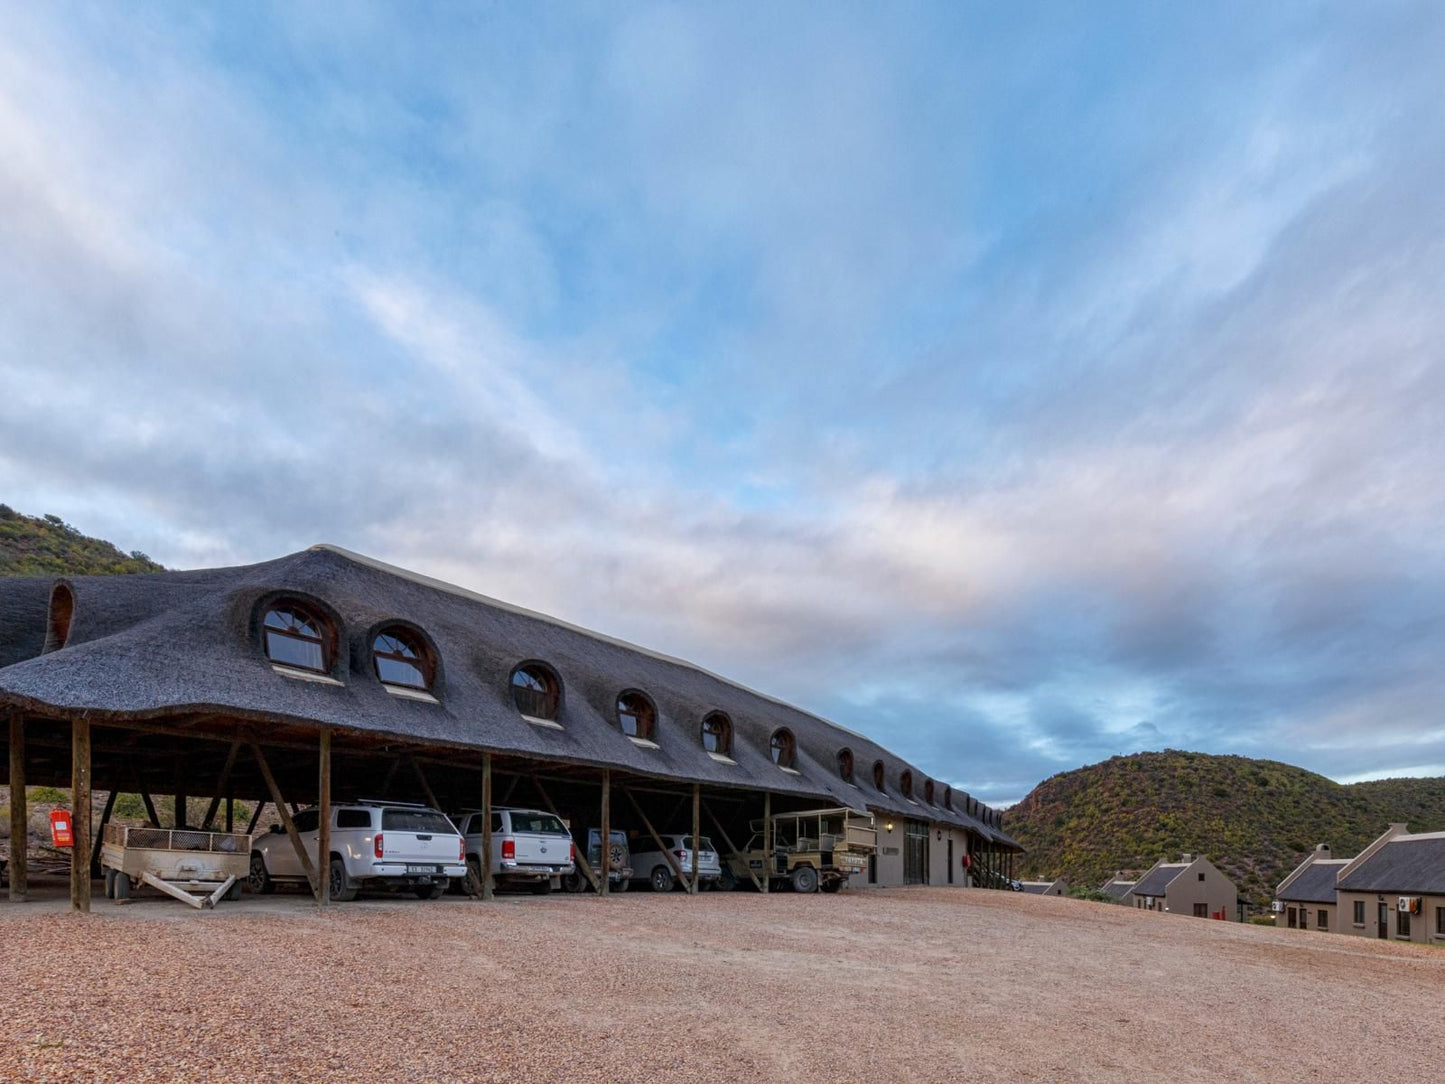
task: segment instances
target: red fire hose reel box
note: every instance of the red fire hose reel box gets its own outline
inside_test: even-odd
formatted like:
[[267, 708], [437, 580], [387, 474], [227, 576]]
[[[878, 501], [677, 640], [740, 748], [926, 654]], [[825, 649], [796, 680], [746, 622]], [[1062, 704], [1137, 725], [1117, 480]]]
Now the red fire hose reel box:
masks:
[[55, 809], [50, 812], [50, 822], [54, 847], [73, 847], [73, 837], [71, 815], [68, 810]]

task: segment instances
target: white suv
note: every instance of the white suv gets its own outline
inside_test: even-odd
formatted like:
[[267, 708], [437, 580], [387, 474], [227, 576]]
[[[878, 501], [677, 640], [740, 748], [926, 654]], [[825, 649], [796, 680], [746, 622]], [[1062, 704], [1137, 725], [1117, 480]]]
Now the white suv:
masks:
[[[668, 892], [675, 886], [676, 880], [671, 866], [661, 851], [651, 850], [632, 854], [633, 880], [645, 880], [656, 892]], [[712, 889], [721, 876], [721, 865], [714, 846], [708, 837], [701, 837], [701, 847], [698, 853], [699, 889]], [[693, 851], [691, 835], [663, 835], [661, 839], [676, 861], [683, 874], [691, 876], [692, 871]]]
[[[575, 849], [569, 830], [556, 815], [545, 811], [502, 807], [493, 809], [491, 816], [492, 870], [495, 883], [528, 885], [535, 894], [547, 894], [559, 879], [574, 872]], [[480, 892], [483, 814], [476, 811], [465, 811], [455, 817], [465, 835], [465, 857], [470, 891], [474, 894]]]
[[[320, 869], [329, 879], [330, 900], [343, 902], [353, 900], [362, 887], [410, 888], [422, 899], [440, 898], [452, 877], [466, 876], [462, 835], [445, 815], [424, 805], [390, 802], [361, 801], [333, 806], [329, 857]], [[280, 825], [273, 825], [270, 832], [253, 840], [248, 886], [255, 893], [270, 893], [277, 883], [306, 883], [305, 873], [290, 839]], [[316, 864], [320, 812], [314, 808], [295, 813], [293, 823], [312, 860]]]

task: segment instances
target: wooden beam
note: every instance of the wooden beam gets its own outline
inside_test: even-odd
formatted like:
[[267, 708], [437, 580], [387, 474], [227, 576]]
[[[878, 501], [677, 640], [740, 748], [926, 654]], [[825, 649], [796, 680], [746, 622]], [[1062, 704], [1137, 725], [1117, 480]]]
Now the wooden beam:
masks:
[[409, 757], [409, 760], [424, 794], [430, 806], [440, 811], [441, 807], [424, 774], [421, 765], [415, 758]]
[[482, 817], [481, 892], [483, 901], [490, 901], [493, 897], [493, 877], [492, 873], [493, 853], [493, 845], [491, 825], [492, 815], [492, 758], [490, 752], [484, 752], [482, 771]]
[[[577, 864], [595, 891], [600, 893], [597, 877], [590, 865], [584, 853], [585, 847], [577, 851], [576, 860]], [[533, 782], [540, 800], [547, 810], [562, 820], [560, 812], [538, 780]], [[583, 828], [585, 834], [585, 824]]]
[[693, 872], [688, 888], [689, 893], [696, 895], [700, 887], [700, 832], [701, 826], [700, 803], [700, 785], [696, 781], [693, 785], [692, 802], [692, 836]]
[[[730, 853], [738, 853], [738, 849], [731, 840], [721, 822], [713, 812], [711, 808], [704, 803], [703, 806]], [[762, 883], [749, 865], [746, 870], [749, 877], [760, 891], [764, 891]]]
[[522, 777], [519, 773], [518, 775], [513, 775], [509, 784], [498, 804], [504, 807], [509, 803]]
[[240, 740], [232, 742], [218, 780], [216, 791], [211, 800], [201, 826], [202, 830], [209, 831], [216, 816], [223, 796], [226, 792], [228, 786], [231, 773], [241, 746]]
[[228, 834], [234, 831], [234, 800], [232, 796], [228, 794], [225, 799], [225, 830]]
[[89, 853], [91, 834], [91, 802], [90, 723], [84, 719], [72, 721], [72, 777], [71, 781], [72, 811], [72, 837], [70, 881], [72, 909], [88, 914], [91, 902], [91, 883]]
[[640, 805], [628, 790], [622, 788], [622, 792], [632, 806], [657, 847], [671, 867], [674, 877], [684, 884], [686, 883], [680, 865], [675, 857], [655, 830], [643, 811]]
[[253, 835], [267, 803], [267, 799], [259, 799], [255, 806], [247, 830], [247, 835]]
[[390, 764], [386, 775], [381, 787], [381, 792], [378, 796], [384, 799], [389, 798], [395, 775], [401, 764], [403, 757], [397, 756]]
[[103, 840], [104, 830], [110, 819], [117, 799], [118, 791], [113, 787], [109, 792], [103, 810], [100, 822], [95, 831], [93, 844], [90, 853], [90, 867], [92, 878], [100, 876], [99, 861]]
[[330, 832], [331, 808], [331, 732], [327, 727], [320, 730], [319, 741], [318, 816], [318, 862], [320, 873], [317, 895], [318, 909], [324, 908], [329, 902]]
[[771, 793], [764, 791], [764, 813], [762, 838], [764, 857], [764, 871], [761, 887], [762, 894], [768, 894], [770, 882], [773, 874], [772, 835], [771, 814]]
[[601, 869], [599, 895], [606, 896], [610, 894], [610, 880], [611, 864], [610, 841], [611, 822], [610, 811], [610, 771], [603, 768], [601, 782], [601, 801], [600, 824], [601, 846]]
[[250, 747], [259, 767], [285, 830], [293, 846], [314, 894], [319, 892], [319, 880], [314, 864], [306, 851], [272, 772], [261, 748], [255, 741], [250, 741]]
[[24, 717], [19, 711], [12, 711], [9, 716], [10, 850], [9, 875], [9, 897], [12, 902], [22, 902], [26, 899], [28, 888], [28, 810], [26, 786], [24, 724]]

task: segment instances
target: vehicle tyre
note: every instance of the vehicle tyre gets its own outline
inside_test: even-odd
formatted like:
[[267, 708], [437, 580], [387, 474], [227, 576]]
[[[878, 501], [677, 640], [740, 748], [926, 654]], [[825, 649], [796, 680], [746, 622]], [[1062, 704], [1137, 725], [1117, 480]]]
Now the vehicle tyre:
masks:
[[719, 879], [717, 883], [720, 890], [725, 891], [733, 891], [737, 889], [739, 884], [738, 878], [730, 865], [724, 865]]
[[114, 897], [116, 874], [115, 870], [107, 867], [104, 871], [104, 897], [108, 899], [113, 899]]
[[550, 878], [545, 878], [533, 883], [530, 887], [532, 894], [540, 896], [547, 895], [551, 892], [551, 883]]
[[794, 892], [806, 894], [817, 892], [819, 882], [818, 873], [810, 866], [798, 866], [793, 871], [791, 877], [791, 885]]
[[330, 861], [328, 873], [328, 891], [330, 900], [334, 902], [349, 902], [355, 899], [358, 893], [358, 887], [352, 882], [347, 873], [343, 861], [338, 857], [333, 857]]
[[467, 857], [466, 862], [465, 891], [469, 896], [481, 897], [483, 889], [483, 881], [480, 861], [474, 857]]
[[118, 872], [115, 878], [112, 892], [114, 900], [125, 900], [130, 898], [130, 893], [131, 885], [129, 876], [122, 872]]
[[241, 899], [243, 886], [243, 882], [238, 879], [232, 884], [225, 897], [228, 900], [233, 902]]
[[561, 886], [566, 892], [575, 894], [583, 892], [588, 885], [585, 877], [578, 870], [563, 876], [561, 880]]
[[670, 869], [665, 865], [659, 865], [652, 870], [649, 879], [650, 886], [654, 892], [665, 893], [673, 890], [675, 879]]
[[420, 885], [415, 888], [415, 894], [419, 900], [433, 900], [440, 899], [444, 893], [446, 888], [445, 884], [433, 884], [431, 885]]
[[253, 853], [251, 857], [250, 870], [247, 879], [247, 886], [254, 894], [270, 894], [274, 892], [275, 885], [266, 868], [263, 856], [259, 853]]
[[616, 893], [625, 893], [630, 887], [630, 880], [626, 878], [620, 878], [609, 886], [610, 891]]
[[841, 889], [844, 883], [843, 879], [831, 879], [822, 883], [820, 887], [823, 892], [831, 894], [836, 893]]

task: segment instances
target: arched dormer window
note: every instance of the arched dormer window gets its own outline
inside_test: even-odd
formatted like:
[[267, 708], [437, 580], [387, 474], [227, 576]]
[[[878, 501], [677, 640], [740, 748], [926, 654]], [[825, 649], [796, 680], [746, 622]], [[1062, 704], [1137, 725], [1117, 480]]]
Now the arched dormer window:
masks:
[[52, 589], [48, 613], [46, 635], [42, 652], [56, 651], [65, 647], [69, 638], [74, 610], [74, 596], [70, 587], [65, 583], [57, 582]]
[[402, 626], [390, 626], [380, 630], [372, 644], [374, 666], [378, 679], [385, 684], [426, 691], [431, 690], [435, 673], [434, 661], [426, 644], [418, 634]]
[[707, 752], [721, 756], [730, 756], [732, 730], [730, 721], [724, 713], [715, 710], [704, 718], [701, 727], [701, 735], [703, 747]]
[[924, 781], [924, 799], [926, 803], [930, 805], [934, 804], [935, 786], [933, 780], [929, 779]]
[[885, 767], [882, 760], [878, 760], [874, 763], [872, 772], [874, 785], [876, 790], [884, 791], [885, 787]]
[[278, 603], [268, 609], [263, 620], [264, 645], [267, 657], [274, 663], [289, 667], [321, 673], [329, 673], [331, 661], [331, 638], [329, 626], [316, 614], [302, 604], [287, 600]]
[[510, 681], [514, 704], [522, 715], [550, 722], [555, 722], [560, 706], [561, 684], [554, 672], [548, 667], [539, 663], [526, 663], [518, 666], [513, 672]]
[[637, 690], [628, 690], [618, 696], [616, 708], [619, 727], [625, 735], [631, 738], [647, 741], [655, 741], [655, 726], [656, 714], [655, 709], [649, 697]]
[[943, 795], [943, 804], [946, 809], [951, 810], [953, 809], [952, 791], [950, 787], [946, 786]]
[[913, 778], [911, 770], [906, 770], [900, 774], [899, 782], [901, 795], [907, 799], [911, 799], [913, 792]]
[[796, 758], [796, 743], [792, 732], [784, 727], [773, 733], [770, 743], [770, 751], [773, 762], [781, 768], [793, 769]]
[[842, 748], [837, 755], [837, 762], [839, 775], [845, 782], [852, 783], [854, 775], [854, 757], [852, 751], [847, 748]]

